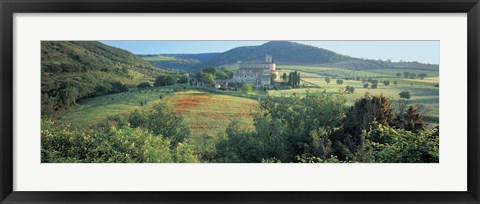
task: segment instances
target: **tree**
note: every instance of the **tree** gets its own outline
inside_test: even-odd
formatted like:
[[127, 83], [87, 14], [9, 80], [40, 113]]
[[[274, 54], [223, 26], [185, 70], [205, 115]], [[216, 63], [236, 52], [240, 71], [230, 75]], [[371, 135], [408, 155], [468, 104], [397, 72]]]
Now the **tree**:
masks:
[[425, 131], [419, 131], [415, 133], [404, 129], [400, 129], [383, 125], [376, 123], [370, 132], [364, 132], [361, 137], [365, 139], [355, 157], [355, 162], [368, 163], [437, 163], [439, 162], [439, 138], [432, 135], [432, 133]]
[[400, 98], [405, 99], [410, 99], [411, 97], [410, 92], [408, 91], [403, 91], [399, 93]]
[[378, 86], [378, 84], [377, 83], [373, 83], [371, 86], [372, 89], [376, 89]]
[[277, 79], [277, 75], [275, 73], [271, 73], [270, 76], [271, 83], [272, 83]]
[[202, 72], [210, 74], [215, 76], [215, 75], [217, 71], [218, 70], [213, 67], [206, 67], [208, 68], [204, 68], [202, 71]]
[[288, 76], [288, 80], [287, 84], [291, 86], [292, 84], [293, 86], [293, 74], [291, 71]]
[[379, 96], [366, 96], [360, 99], [358, 99], [347, 114], [341, 131], [333, 137], [336, 155], [337, 155], [342, 159], [352, 156], [357, 152], [364, 141], [362, 134], [364, 131], [368, 131], [372, 128], [373, 122], [387, 126], [394, 123], [394, 114], [391, 108], [391, 101], [387, 98], [381, 95]]
[[123, 92], [128, 91], [128, 89], [126, 85], [127, 84], [124, 84], [118, 81], [113, 81], [115, 82], [110, 82], [111, 86], [111, 91], [110, 89], [109, 93], [119, 93]]
[[369, 84], [368, 83], [364, 83], [363, 86], [363, 88], [368, 88]]
[[163, 86], [169, 86], [175, 84], [177, 81], [175, 77], [171, 75], [161, 75], [157, 77], [154, 83], [154, 86], [158, 86], [156, 87]]
[[410, 73], [409, 76], [410, 79], [415, 79], [417, 76], [417, 74], [415, 73]]
[[398, 84], [398, 83], [399, 82], [395, 81], [393, 82], [396, 87]]
[[211, 86], [215, 86], [216, 84], [215, 78], [214, 75], [211, 74], [206, 72], [200, 71], [202, 72], [197, 73], [195, 77], [196, 77], [198, 81], [203, 82], [203, 83]]
[[176, 114], [171, 105], [166, 103], [159, 103], [154, 105], [152, 109], [140, 111], [135, 111], [130, 115], [128, 117], [128, 121], [133, 128], [140, 127], [145, 128], [150, 131], [155, 135], [157, 135], [171, 139], [173, 145], [177, 145], [176, 144], [184, 141], [188, 137], [189, 133], [188, 126], [184, 122], [184, 118], [180, 115]]
[[141, 89], [150, 88], [151, 86], [149, 82], [142, 82], [136, 86], [138, 87], [136, 88]]
[[188, 81], [189, 77], [188, 74], [184, 74], [180, 75], [178, 82], [178, 83], [183, 84], [188, 83], [189, 79]]
[[398, 78], [402, 76], [402, 73], [396, 73], [396, 75]]
[[325, 77], [325, 81], [326, 83], [330, 83], [330, 78], [329, 77]]
[[417, 111], [417, 107], [413, 105], [411, 105], [403, 116], [399, 121], [397, 124], [397, 126], [405, 129], [406, 130], [416, 133], [420, 131], [425, 131], [427, 126], [426, 125], [423, 119], [423, 116]]
[[221, 79], [226, 80], [224, 79], [229, 79], [230, 77], [225, 71], [221, 70], [217, 70], [216, 75], [215, 73], [215, 78], [217, 79]]
[[351, 94], [349, 93], [354, 93], [355, 89], [353, 86], [348, 85], [347, 87], [346, 85], [345, 92]]
[[243, 84], [240, 89], [242, 93], [247, 94], [248, 94], [252, 93], [253, 89], [253, 85], [251, 84]]
[[285, 73], [283, 73], [282, 77], [283, 81], [287, 81], [287, 74]]
[[337, 79], [336, 82], [336, 84], [341, 85], [343, 84], [343, 79]]
[[300, 72], [299, 72], [295, 75], [297, 76], [296, 85], [299, 85], [301, 81]]
[[420, 73], [422, 74], [418, 74], [418, 77], [423, 80], [426, 76], [427, 78], [427, 74], [425, 73]]
[[300, 84], [300, 73], [296, 71], [292, 72], [290, 72], [288, 77], [288, 81], [287, 84], [291, 86], [296, 86]]
[[386, 80], [384, 80], [383, 83], [385, 86], [389, 86], [390, 82]]

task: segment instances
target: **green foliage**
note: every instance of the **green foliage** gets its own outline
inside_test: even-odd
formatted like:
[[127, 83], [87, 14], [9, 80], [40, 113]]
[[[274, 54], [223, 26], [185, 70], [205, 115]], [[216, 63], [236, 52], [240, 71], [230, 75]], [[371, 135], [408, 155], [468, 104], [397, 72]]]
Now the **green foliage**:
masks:
[[300, 76], [300, 72], [294, 71], [295, 72], [290, 72], [288, 76], [288, 79], [287, 84], [291, 86], [295, 87], [299, 85], [301, 80]]
[[137, 110], [133, 112], [129, 115], [127, 119], [133, 128], [140, 127], [150, 131], [155, 135], [158, 135], [163, 137], [168, 138], [172, 141], [172, 144], [182, 143], [188, 137], [189, 133], [188, 125], [187, 127], [183, 121], [183, 117], [176, 114], [173, 110], [169, 104], [161, 103], [154, 105], [152, 109], [146, 110], [141, 111]]
[[42, 121], [42, 162], [53, 163], [75, 162], [90, 163], [90, 162], [99, 163], [111, 162], [116, 163], [142, 163], [199, 162], [193, 147], [186, 139], [189, 134], [188, 127], [183, 123], [183, 119], [172, 111], [168, 105], [163, 104], [159, 104], [154, 106], [152, 110], [144, 111], [135, 111], [126, 116], [112, 116], [88, 129], [76, 129], [49, 121]]
[[351, 154], [355, 154], [363, 141], [361, 136], [364, 131], [369, 131], [374, 121], [380, 124], [385, 125], [393, 124], [395, 119], [394, 114], [391, 108], [391, 103], [389, 99], [383, 96], [367, 96], [358, 100], [357, 100], [348, 113], [343, 125], [343, 129], [334, 137], [336, 155], [341, 159], [347, 159]]
[[[203, 71], [196, 74], [196, 79], [201, 82], [202, 82], [207, 85], [211, 86], [215, 86], [216, 84], [215, 78], [214, 74], [208, 72], [213, 72], [211, 71], [207, 72], [203, 72]], [[212, 68], [212, 69], [216, 70], [213, 68]]]
[[118, 128], [114, 126], [103, 129], [88, 130], [72, 129], [70, 127], [57, 124], [51, 121], [42, 121], [41, 143], [42, 155], [42, 162], [49, 163], [74, 163], [78, 162], [85, 163], [163, 163], [174, 162], [173, 156], [169, 148], [170, 144], [170, 140], [162, 137], [155, 136], [144, 130], [125, 126]]
[[336, 84], [341, 85], [344, 83], [343, 79], [337, 79], [336, 82]]
[[345, 87], [345, 93], [352, 94], [355, 92], [355, 87], [349, 85]]
[[251, 94], [253, 91], [254, 86], [251, 84], [243, 84], [240, 88], [241, 92], [245, 94]]
[[332, 149], [329, 135], [342, 124], [342, 120], [345, 116], [345, 107], [346, 99], [341, 95], [322, 92], [307, 92], [303, 98], [295, 94], [289, 97], [274, 97], [268, 96], [259, 100], [259, 105], [260, 111], [254, 118], [255, 132], [250, 132], [245, 130], [235, 121], [231, 122], [227, 130], [227, 137], [217, 145], [217, 149], [218, 157], [236, 162], [259, 162], [266, 161], [297, 162], [297, 156], [305, 154], [320, 158], [324, 160], [332, 157]]
[[431, 134], [430, 132], [422, 131], [415, 133], [402, 129], [397, 129], [377, 123], [374, 123], [374, 127], [368, 132], [363, 132], [362, 137], [364, 142], [362, 143], [357, 155], [356, 156], [355, 161], [369, 163], [439, 163], [439, 138]]
[[397, 120], [395, 126], [400, 127], [406, 130], [416, 133], [420, 131], [425, 131], [427, 126], [424, 121], [423, 116], [417, 111], [417, 107], [412, 105], [407, 110], [403, 115], [399, 115]]
[[330, 83], [330, 81], [331, 81], [329, 77], [325, 77], [325, 81], [326, 83]]
[[138, 90], [139, 89], [141, 89], [150, 88], [151, 86], [149, 82], [143, 82], [137, 85]]
[[41, 86], [42, 102], [42, 116], [50, 117], [57, 112], [64, 110], [75, 104], [80, 100], [96, 96], [127, 91], [125, 83], [133, 80], [132, 72], [146, 76], [156, 76], [164, 71], [155, 67], [147, 62], [126, 51], [108, 46], [98, 42], [82, 41], [41, 41], [41, 74], [42, 82]]
[[154, 83], [154, 86], [160, 87], [163, 86], [168, 86], [173, 85], [177, 83], [177, 79], [176, 76], [170, 75], [161, 75], [157, 77]]
[[418, 77], [421, 79], [423, 79], [428, 76], [427, 75], [426, 73], [420, 73], [419, 75], [418, 73]]
[[410, 99], [411, 97], [410, 92], [408, 91], [403, 91], [398, 94], [400, 97], [400, 98], [405, 99]]

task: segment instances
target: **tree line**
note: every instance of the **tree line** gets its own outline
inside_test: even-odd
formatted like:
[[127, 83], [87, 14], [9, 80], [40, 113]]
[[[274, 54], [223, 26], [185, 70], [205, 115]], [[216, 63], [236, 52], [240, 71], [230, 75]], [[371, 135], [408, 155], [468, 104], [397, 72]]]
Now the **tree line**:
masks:
[[321, 93], [308, 93], [303, 97], [296, 95], [289, 97], [274, 97], [268, 96], [259, 101], [261, 111], [254, 118], [255, 131], [249, 131], [241, 128], [245, 126], [234, 120], [227, 128], [225, 137], [217, 145], [218, 161], [223, 162], [400, 162], [438, 162], [438, 128], [428, 130], [421, 114], [418, 113], [415, 106], [410, 106], [406, 112], [395, 114], [391, 107], [390, 100], [382, 96], [367, 96], [356, 101], [353, 106], [346, 108], [346, 100], [341, 94]]

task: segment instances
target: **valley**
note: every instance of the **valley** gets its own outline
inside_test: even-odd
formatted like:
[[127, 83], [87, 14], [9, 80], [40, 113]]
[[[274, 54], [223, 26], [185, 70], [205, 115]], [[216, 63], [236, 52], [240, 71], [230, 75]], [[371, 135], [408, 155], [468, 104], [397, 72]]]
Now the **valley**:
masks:
[[[438, 162], [438, 138], [430, 135], [438, 134], [439, 116], [439, 74], [438, 65], [404, 62], [392, 62], [359, 59], [316, 48], [293, 43], [272, 42], [256, 47], [239, 47], [223, 53], [188, 54], [135, 55], [97, 43], [80, 42], [45, 44], [42, 66], [42, 120], [45, 125], [45, 132], [55, 132], [63, 137], [46, 136], [45, 144], [48, 157], [41, 160], [47, 162], [65, 161], [86, 162], [98, 161], [115, 162], [145, 161], [155, 160], [156, 156], [135, 160], [143, 157], [140, 148], [137, 156], [131, 157], [130, 150], [112, 150], [109, 144], [87, 142], [91, 136], [96, 134], [115, 140], [115, 134], [132, 134], [121, 136], [120, 146], [130, 144], [121, 142], [132, 141], [151, 134], [160, 138], [154, 143], [162, 143], [162, 161], [177, 162], [212, 162], [217, 163], [252, 162], [409, 162], [402, 157], [391, 156], [387, 158], [360, 156], [382, 154], [371, 149], [382, 142], [370, 139], [370, 131], [384, 131], [385, 127], [395, 134], [381, 137], [399, 137], [395, 141], [413, 142], [415, 137], [430, 144], [421, 147], [425, 154], [437, 156], [417, 158], [411, 162]], [[274, 59], [266, 58], [275, 67], [267, 79], [237, 82], [245, 66], [240, 59], [259, 61], [258, 53], [274, 53]], [[83, 159], [77, 156], [91, 153], [89, 149], [77, 150], [67, 156], [60, 151], [66, 146], [49, 147], [54, 144], [66, 143], [70, 146], [77, 146], [71, 141], [82, 141], [100, 152]], [[157, 147], [152, 143], [142, 140], [144, 150]], [[113, 159], [105, 157], [97, 158], [98, 154], [102, 155], [106, 152], [114, 152]], [[389, 151], [399, 151], [397, 142], [383, 148], [397, 148]], [[361, 144], [354, 138], [363, 138]], [[357, 121], [370, 121], [365, 125]], [[49, 123], [59, 125], [59, 130]], [[361, 130], [348, 128], [352, 125]], [[131, 131], [144, 132], [139, 134]]]

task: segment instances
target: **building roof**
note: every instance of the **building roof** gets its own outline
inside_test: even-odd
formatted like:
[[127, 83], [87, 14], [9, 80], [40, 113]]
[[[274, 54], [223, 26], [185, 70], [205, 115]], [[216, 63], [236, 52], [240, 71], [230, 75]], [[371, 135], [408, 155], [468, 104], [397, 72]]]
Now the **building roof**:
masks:
[[270, 62], [260, 61], [249, 61], [247, 62], [240, 62], [240, 64], [276, 64], [274, 62]]

